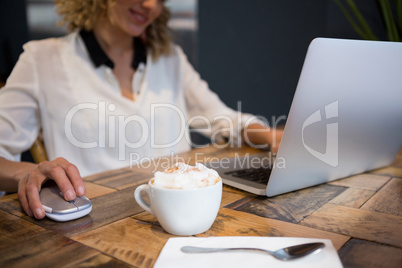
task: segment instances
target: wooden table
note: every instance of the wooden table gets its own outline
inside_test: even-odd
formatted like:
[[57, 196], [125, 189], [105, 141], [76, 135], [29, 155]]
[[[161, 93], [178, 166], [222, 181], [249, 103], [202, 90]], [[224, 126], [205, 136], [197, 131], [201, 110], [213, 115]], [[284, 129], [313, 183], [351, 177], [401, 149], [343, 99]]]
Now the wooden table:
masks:
[[[322, 238], [331, 239], [345, 267], [402, 267], [402, 149], [391, 166], [366, 173], [271, 198], [261, 197], [225, 186], [219, 215], [210, 230], [197, 236], [201, 237], [214, 236], [276, 236]], [[93, 201], [93, 210], [88, 216], [71, 222], [59, 223], [46, 219], [38, 221], [28, 217], [22, 210], [16, 194], [0, 197], [0, 267], [30, 267], [93, 266], [110, 265], [114, 267], [151, 267], [155, 262], [166, 241], [173, 236], [163, 231], [154, 217], [141, 209], [133, 199], [133, 192], [138, 185], [146, 183], [152, 175], [153, 166], [140, 168], [127, 168], [106, 172], [85, 178], [88, 198]], [[194, 150], [181, 156], [182, 160], [193, 162], [258, 152], [252, 148], [218, 149], [210, 147]]]

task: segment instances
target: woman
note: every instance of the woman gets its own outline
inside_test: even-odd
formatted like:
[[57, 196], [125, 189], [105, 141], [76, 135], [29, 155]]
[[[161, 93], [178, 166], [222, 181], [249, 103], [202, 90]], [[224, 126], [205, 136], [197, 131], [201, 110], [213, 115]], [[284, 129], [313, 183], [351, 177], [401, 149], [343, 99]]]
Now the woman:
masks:
[[[0, 178], [3, 185], [1, 190], [16, 191], [18, 185], [18, 195], [24, 210], [30, 216], [41, 220], [45, 215], [39, 199], [39, 192], [44, 181], [48, 179], [54, 179], [67, 201], [85, 194], [85, 187], [81, 177], [106, 170], [128, 166], [134, 155], [137, 162], [143, 157], [158, 157], [189, 150], [191, 146], [188, 138], [189, 126], [200, 129], [214, 140], [227, 138], [235, 143], [246, 129], [258, 129], [263, 131], [250, 133], [247, 138], [251, 143], [273, 145], [276, 138], [280, 139], [281, 133], [272, 131], [259, 124], [251, 123], [251, 115], [239, 114], [225, 106], [191, 67], [182, 51], [170, 41], [167, 28], [169, 13], [161, 0], [56, 0], [59, 11], [72, 32], [65, 37], [30, 42], [24, 46], [24, 51], [8, 80], [5, 88], [0, 91]], [[41, 129], [49, 160], [38, 165], [19, 161], [19, 154], [30, 147]], [[241, 130], [232, 127], [241, 124]]]

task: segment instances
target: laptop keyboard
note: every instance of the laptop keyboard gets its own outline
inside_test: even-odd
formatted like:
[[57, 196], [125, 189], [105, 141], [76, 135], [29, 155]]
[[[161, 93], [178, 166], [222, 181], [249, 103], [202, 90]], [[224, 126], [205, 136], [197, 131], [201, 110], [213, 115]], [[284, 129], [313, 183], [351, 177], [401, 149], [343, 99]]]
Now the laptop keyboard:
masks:
[[265, 184], [268, 182], [272, 169], [268, 167], [262, 167], [258, 168], [252, 168], [237, 170], [223, 173], [229, 175], [240, 178], [252, 181], [259, 183]]

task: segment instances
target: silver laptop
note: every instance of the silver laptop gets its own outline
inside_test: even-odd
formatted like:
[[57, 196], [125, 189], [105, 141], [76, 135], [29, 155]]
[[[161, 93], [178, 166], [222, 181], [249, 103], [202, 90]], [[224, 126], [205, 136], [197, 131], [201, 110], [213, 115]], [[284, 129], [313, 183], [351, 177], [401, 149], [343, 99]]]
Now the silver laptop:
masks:
[[284, 134], [275, 160], [269, 152], [257, 156], [235, 157], [228, 162], [210, 163], [219, 173], [226, 184], [260, 195], [273, 196], [312, 186], [389, 165], [394, 159], [402, 143], [402, 43], [318, 38], [310, 44], [285, 127]]

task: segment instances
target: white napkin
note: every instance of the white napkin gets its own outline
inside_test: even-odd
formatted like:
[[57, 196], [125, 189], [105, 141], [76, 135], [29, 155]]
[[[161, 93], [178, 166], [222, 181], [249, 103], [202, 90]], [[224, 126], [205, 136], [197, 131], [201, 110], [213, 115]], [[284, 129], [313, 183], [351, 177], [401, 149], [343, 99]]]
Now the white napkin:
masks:
[[[334, 268], [343, 267], [335, 249], [332, 244], [331, 240], [321, 239], [301, 238], [279, 237], [241, 237], [209, 237], [205, 238], [191, 237], [186, 237], [170, 238], [165, 245], [160, 254], [155, 264], [154, 268], [161, 267], [189, 267], [193, 268], [200, 267], [206, 267], [210, 268], [215, 267], [229, 267], [233, 268], [238, 267], [299, 267], [306, 267], [310, 268], [317, 267]], [[264, 253], [240, 251], [230, 251], [214, 253], [184, 253], [180, 250], [182, 246], [219, 247], [254, 247], [266, 249], [273, 251], [285, 247], [300, 244], [314, 242], [321, 242], [325, 243], [325, 247], [317, 253], [309, 255], [299, 259], [288, 261], [280, 261], [269, 255]]]

